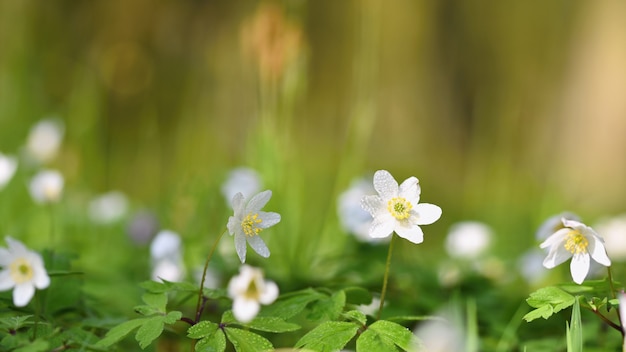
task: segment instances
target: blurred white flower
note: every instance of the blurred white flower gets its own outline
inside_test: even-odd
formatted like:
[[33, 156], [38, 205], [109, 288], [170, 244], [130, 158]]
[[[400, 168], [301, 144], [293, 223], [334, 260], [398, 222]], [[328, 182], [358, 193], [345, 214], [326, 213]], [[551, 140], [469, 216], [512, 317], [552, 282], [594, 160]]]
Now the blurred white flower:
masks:
[[481, 256], [490, 246], [493, 235], [491, 228], [487, 225], [483, 223], [475, 221], [463, 221], [455, 224], [451, 226], [446, 239], [445, 248], [449, 255], [454, 258], [465, 259], [475, 259]]
[[363, 209], [361, 202], [364, 196], [377, 194], [370, 181], [363, 179], [357, 179], [352, 181], [349, 188], [339, 195], [337, 202], [337, 210], [340, 222], [344, 230], [354, 235], [359, 241], [366, 242], [378, 242], [390, 239], [388, 238], [372, 238], [369, 233], [373, 218], [369, 212]]
[[536, 233], [536, 240], [543, 241], [558, 230], [564, 228], [562, 221], [563, 218], [570, 220], [580, 221], [580, 218], [575, 214], [567, 211], [552, 216], [547, 219], [541, 224]]
[[538, 249], [534, 249], [527, 251], [521, 255], [518, 261], [518, 268], [522, 277], [531, 285], [536, 285], [545, 278], [548, 272], [544, 266], [543, 267], [543, 263], [545, 256], [545, 252]]
[[464, 332], [465, 328], [459, 318], [461, 314], [455, 311], [453, 305], [445, 308], [434, 314], [434, 318], [422, 321], [413, 331], [416, 336], [422, 341], [424, 351], [433, 352], [463, 352], [467, 351], [465, 344], [466, 338]]
[[0, 153], [0, 190], [4, 188], [6, 184], [10, 181], [14, 174], [17, 168], [17, 159], [14, 157], [6, 155]]
[[126, 197], [122, 192], [116, 191], [111, 191], [94, 198], [89, 205], [89, 215], [92, 221], [101, 224], [106, 224], [115, 222], [121, 219], [128, 211], [128, 201]]
[[380, 302], [381, 302], [379, 297], [373, 297], [372, 301], [370, 304], [364, 305], [359, 305], [355, 308], [364, 314], [371, 316], [375, 316], [375, 315], [379, 310], [380, 306]]
[[152, 280], [163, 279], [169, 281], [179, 281], [183, 279], [185, 275], [185, 270], [182, 253], [182, 242], [180, 236], [175, 232], [168, 230], [161, 230], [155, 237], [151, 244], [150, 248], [152, 267]]
[[562, 221], [564, 228], [558, 230], [544, 241], [540, 244], [540, 248], [548, 248], [549, 252], [543, 263], [546, 268], [551, 269], [567, 260], [567, 259], [572, 258], [570, 265], [571, 274], [574, 282], [581, 284], [587, 276], [590, 266], [590, 258], [607, 267], [612, 264], [606, 253], [603, 239], [591, 228], [580, 222], [563, 218]]
[[246, 199], [259, 192], [261, 188], [261, 176], [253, 169], [245, 167], [240, 167], [233, 169], [229, 172], [226, 180], [221, 188], [222, 193], [228, 205], [230, 205], [234, 196], [238, 193], [242, 193]]
[[247, 265], [240, 266], [240, 274], [231, 279], [228, 286], [228, 294], [233, 300], [233, 313], [236, 319], [243, 323], [251, 321], [258, 313], [260, 309], [260, 304], [268, 305], [274, 302], [277, 298], [279, 294], [278, 286], [274, 282], [265, 280], [261, 270]]
[[30, 301], [35, 293], [35, 289], [44, 289], [48, 287], [50, 283], [50, 279], [45, 268], [41, 256], [36, 252], [29, 250], [19, 241], [7, 236], [5, 239], [8, 245], [8, 249], [0, 248], [0, 266], [3, 268], [0, 271], [0, 291], [5, 291], [13, 288], [13, 301], [15, 306], [20, 307], [26, 306]]
[[621, 261], [626, 261], [626, 214], [622, 215], [606, 219], [605, 219], [597, 223], [594, 227], [598, 233], [602, 236], [605, 242], [605, 247], [608, 255], [612, 260]]
[[235, 248], [242, 264], [245, 262], [247, 249], [246, 242], [249, 243], [253, 250], [263, 257], [269, 257], [270, 252], [265, 243], [260, 237], [259, 234], [262, 230], [270, 227], [278, 223], [281, 219], [280, 214], [272, 212], [263, 212], [261, 210], [271, 198], [272, 193], [269, 189], [265, 191], [257, 194], [246, 202], [242, 193], [237, 193], [232, 200], [232, 204], [234, 211], [234, 215], [229, 218], [227, 226], [230, 235], [234, 235]]
[[62, 141], [64, 133], [64, 128], [62, 122], [56, 119], [44, 119], [35, 124], [30, 130], [27, 141], [27, 149], [30, 155], [40, 162], [43, 163], [50, 161], [56, 156]]
[[39, 204], [52, 203], [58, 202], [62, 194], [64, 183], [63, 176], [58, 171], [52, 170], [44, 170], [35, 175], [31, 180], [29, 187], [31, 196], [35, 202]]
[[394, 232], [399, 236], [417, 244], [423, 242], [423, 233], [419, 225], [430, 225], [440, 218], [442, 212], [441, 208], [435, 205], [426, 203], [419, 203], [421, 190], [416, 177], [407, 178], [399, 187], [397, 182], [387, 170], [379, 170], [374, 175], [373, 185], [378, 194], [362, 197], [362, 206], [374, 217], [369, 234], [372, 238], [382, 238], [390, 236]]

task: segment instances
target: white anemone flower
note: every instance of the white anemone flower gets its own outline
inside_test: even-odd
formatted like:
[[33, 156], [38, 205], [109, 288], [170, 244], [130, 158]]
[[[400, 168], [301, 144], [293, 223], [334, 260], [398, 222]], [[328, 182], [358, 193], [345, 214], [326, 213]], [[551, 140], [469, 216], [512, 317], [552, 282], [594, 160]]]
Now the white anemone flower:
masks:
[[235, 317], [239, 322], [246, 323], [255, 318], [260, 309], [260, 304], [268, 305], [274, 302], [280, 293], [278, 287], [274, 282], [265, 280], [261, 270], [244, 264], [240, 269], [240, 274], [232, 278], [228, 285], [228, 294], [233, 300], [233, 313]]
[[612, 264], [606, 253], [604, 245], [604, 241], [592, 228], [587, 226], [580, 222], [563, 218], [562, 221], [564, 228], [558, 230], [540, 244], [540, 248], [548, 248], [548, 254], [543, 263], [546, 268], [551, 269], [571, 258], [570, 269], [573, 281], [580, 285], [583, 282], [589, 272], [590, 264], [590, 258], [602, 265], [607, 267]]
[[29, 187], [30, 193], [34, 201], [39, 204], [54, 203], [58, 201], [62, 194], [64, 183], [63, 176], [58, 171], [52, 170], [44, 170], [35, 175], [31, 180]]
[[44, 266], [42, 258], [39, 254], [26, 248], [23, 243], [10, 237], [6, 237], [5, 240], [8, 245], [8, 249], [0, 248], [0, 266], [3, 268], [0, 271], [0, 291], [5, 291], [13, 288], [13, 301], [15, 306], [20, 307], [26, 306], [30, 301], [34, 295], [36, 289], [44, 289], [48, 287], [50, 283], [50, 279]]
[[185, 275], [185, 267], [183, 261], [181, 239], [177, 233], [169, 230], [162, 230], [154, 238], [150, 246], [150, 250], [152, 266], [152, 279], [156, 281], [162, 279], [169, 281], [179, 281], [183, 279]]
[[122, 192], [116, 191], [111, 191], [94, 198], [89, 204], [89, 216], [93, 222], [101, 224], [109, 224], [120, 220], [128, 212], [128, 199]]
[[17, 168], [17, 161], [15, 157], [5, 155], [0, 152], [0, 190], [4, 188], [14, 175]]
[[260, 175], [253, 169], [245, 167], [239, 167], [234, 169], [229, 172], [226, 180], [222, 186], [221, 191], [227, 203], [231, 202], [234, 196], [238, 193], [242, 193], [246, 199], [257, 193], [261, 190], [261, 184], [262, 184]]
[[482, 222], [474, 221], [464, 221], [452, 225], [447, 236], [445, 246], [446, 250], [451, 257], [462, 259], [475, 259], [481, 256], [490, 246], [493, 233], [490, 227]]
[[64, 128], [62, 122], [56, 119], [44, 119], [35, 124], [30, 130], [27, 141], [27, 149], [30, 155], [40, 162], [44, 163], [52, 160], [57, 154], [63, 138], [64, 132]]
[[551, 235], [558, 230], [564, 228], [562, 221], [563, 218], [570, 220], [581, 221], [579, 217], [576, 214], [566, 211], [559, 214], [554, 215], [545, 220], [540, 226], [537, 231], [535, 235], [537, 240], [542, 241], [549, 237]]
[[246, 258], [246, 242], [249, 243], [253, 250], [263, 257], [269, 257], [270, 252], [264, 241], [260, 238], [259, 234], [262, 230], [270, 227], [278, 223], [281, 219], [280, 214], [272, 212], [265, 212], [261, 210], [267, 203], [270, 200], [272, 193], [269, 189], [254, 196], [246, 202], [242, 193], [237, 193], [232, 200], [232, 204], [234, 211], [234, 215], [229, 218], [227, 226], [230, 235], [234, 235], [235, 248], [242, 264]]
[[373, 183], [378, 195], [364, 196], [362, 200], [362, 205], [364, 209], [370, 212], [374, 219], [370, 228], [369, 235], [374, 238], [386, 238], [394, 232], [399, 236], [417, 244], [423, 242], [423, 233], [419, 225], [426, 225], [431, 224], [438, 220], [442, 213], [441, 208], [435, 205], [426, 203], [419, 203], [421, 190], [417, 177], [411, 177], [407, 179], [398, 186], [397, 182], [387, 170], [379, 170], [374, 175]]

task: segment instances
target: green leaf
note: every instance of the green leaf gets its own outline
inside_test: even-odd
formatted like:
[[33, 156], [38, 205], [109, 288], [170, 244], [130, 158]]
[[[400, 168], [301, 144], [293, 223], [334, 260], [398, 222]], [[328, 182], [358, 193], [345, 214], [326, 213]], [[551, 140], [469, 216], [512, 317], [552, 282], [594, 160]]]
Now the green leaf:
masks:
[[8, 329], [18, 330], [19, 329], [24, 326], [33, 324], [33, 322], [25, 322], [32, 317], [34, 316], [32, 315], [26, 315], [24, 316], [6, 317], [0, 318], [0, 326], [4, 326]]
[[309, 319], [317, 322], [322, 321], [335, 320], [338, 318], [346, 304], [346, 295], [344, 291], [337, 291], [331, 296], [325, 299], [316, 301], [311, 305], [310, 310], [311, 310], [307, 317]]
[[578, 300], [576, 300], [573, 306], [571, 320], [571, 324], [566, 325], [567, 349], [568, 352], [583, 352], [583, 346], [582, 325], [581, 320], [580, 305]]
[[229, 341], [233, 344], [234, 347], [237, 352], [259, 352], [272, 351], [274, 350], [273, 346], [270, 341], [259, 335], [251, 332], [235, 328], [228, 327], [224, 329]]
[[139, 305], [134, 307], [134, 311], [140, 315], [149, 316], [156, 314], [162, 313], [160, 310], [152, 306], [146, 305]]
[[36, 339], [36, 340], [29, 344], [29, 345], [18, 348], [13, 351], [15, 352], [41, 352], [48, 351], [49, 349], [49, 343], [46, 341], [38, 339]]
[[224, 333], [219, 327], [219, 325], [209, 321], [203, 321], [191, 327], [187, 330], [187, 336], [194, 339], [201, 339], [196, 343], [195, 350], [197, 352], [221, 352], [225, 350], [226, 346], [226, 342]]
[[358, 338], [356, 342], [356, 352], [369, 352], [373, 351], [380, 352], [397, 352], [397, 349], [393, 343], [384, 338], [376, 332], [368, 329], [363, 332]]
[[309, 303], [326, 298], [327, 296], [312, 289], [309, 288], [304, 290], [295, 292], [280, 297], [271, 305], [266, 307], [261, 311], [264, 315], [281, 317], [286, 320], [302, 312]]
[[367, 321], [367, 318], [365, 314], [357, 310], [352, 310], [347, 312], [343, 313], [343, 315], [346, 319], [358, 322], [363, 325], [365, 325]]
[[147, 291], [154, 293], [161, 293], [166, 292], [169, 290], [168, 289], [164, 283], [153, 281], [149, 280], [151, 281], [145, 281], [139, 284], [139, 286]]
[[175, 323], [182, 318], [182, 312], [178, 311], [170, 311], [164, 318], [164, 323], [170, 325], [168, 324], [173, 324]]
[[346, 302], [357, 305], [369, 305], [372, 301], [372, 296], [371, 292], [363, 288], [354, 286], [356, 287], [348, 287], [343, 289], [346, 295]]
[[149, 292], [142, 295], [142, 299], [147, 305], [155, 308], [160, 312], [164, 313], [166, 310], [167, 301], [168, 301], [166, 292], [160, 293], [153, 293]]
[[141, 348], [144, 349], [149, 345], [157, 338], [161, 335], [164, 327], [164, 316], [153, 316], [155, 317], [148, 318], [144, 324], [140, 327], [135, 336]]
[[435, 316], [399, 316], [395, 317], [392, 317], [384, 319], [388, 321], [398, 322], [413, 321], [434, 320], [446, 322], [447, 320], [441, 317]]
[[299, 325], [291, 323], [285, 321], [281, 318], [275, 317], [257, 317], [250, 322], [243, 325], [251, 329], [268, 332], [280, 333], [283, 332], [294, 331], [300, 329]]
[[[356, 334], [361, 325], [350, 322], [343, 322], [329, 321], [321, 324], [306, 334], [296, 343], [295, 347], [309, 349], [320, 352], [328, 352], [341, 350]], [[377, 350], [369, 350], [373, 352]]]
[[421, 343], [409, 329], [399, 324], [389, 321], [383, 320], [379, 320], [370, 325], [367, 331], [371, 331], [377, 333], [380, 339], [396, 345], [404, 351], [418, 351], [421, 347]]
[[110, 346], [114, 344], [122, 339], [132, 331], [140, 326], [151, 318], [140, 318], [127, 321], [116, 326], [109, 330], [103, 339], [96, 343], [96, 346], [101, 347], [106, 347]]
[[553, 314], [574, 304], [577, 298], [557, 287], [544, 287], [530, 294], [530, 297], [526, 300], [528, 304], [536, 309], [530, 312], [522, 318], [528, 322], [529, 322], [540, 317], [547, 319]]

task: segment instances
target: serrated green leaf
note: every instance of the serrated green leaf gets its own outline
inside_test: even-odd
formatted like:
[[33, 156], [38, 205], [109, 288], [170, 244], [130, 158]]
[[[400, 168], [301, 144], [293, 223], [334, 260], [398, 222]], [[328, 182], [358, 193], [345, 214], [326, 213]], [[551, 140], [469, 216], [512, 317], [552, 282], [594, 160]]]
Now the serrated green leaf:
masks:
[[224, 330], [228, 339], [233, 345], [237, 352], [258, 352], [273, 351], [274, 349], [270, 341], [259, 335], [248, 331], [230, 327], [226, 327]]
[[302, 337], [295, 345], [296, 348], [304, 348], [320, 352], [328, 352], [341, 350], [356, 334], [361, 325], [351, 322], [345, 322], [329, 321], [321, 324]]
[[382, 338], [382, 336], [374, 331], [368, 329], [363, 332], [358, 338], [356, 342], [356, 352], [369, 352], [373, 351], [380, 352], [396, 352], [398, 351], [394, 344], [386, 339]]
[[190, 327], [187, 331], [187, 337], [194, 339], [199, 339], [210, 335], [214, 333], [219, 327], [219, 325], [210, 321], [202, 321]]
[[170, 311], [164, 318], [164, 323], [167, 324], [173, 324], [175, 323], [182, 318], [182, 312], [178, 311]]
[[306, 306], [312, 302], [329, 297], [310, 288], [301, 291], [293, 292], [278, 298], [272, 305], [264, 307], [262, 311], [264, 315], [281, 317], [286, 320], [298, 314], [304, 310]]
[[8, 329], [10, 329], [17, 330], [26, 325], [30, 325], [34, 323], [30, 322], [25, 322], [32, 317], [34, 316], [32, 315], [26, 315], [24, 316], [6, 317], [0, 318], [0, 325], [4, 326]]
[[570, 294], [559, 288], [551, 286], [549, 287], [542, 288], [530, 294], [530, 297], [526, 300], [529, 305], [537, 309], [525, 315], [523, 319], [529, 322], [539, 317], [546, 319], [553, 314], [574, 304], [576, 298]]
[[163, 330], [164, 326], [164, 316], [153, 316], [155, 317], [148, 318], [144, 324], [140, 327], [135, 336], [141, 348], [144, 349], [151, 344], [154, 340], [160, 336]]
[[226, 348], [226, 340], [224, 332], [220, 329], [216, 329], [211, 335], [207, 336], [199, 341], [198, 342], [195, 347], [195, 352], [223, 352]]
[[352, 310], [347, 312], [343, 313], [343, 316], [348, 320], [356, 321], [357, 322], [362, 323], [360, 324], [365, 325], [367, 321], [367, 318], [365, 314], [357, 310]]
[[338, 318], [346, 304], [346, 296], [344, 291], [338, 291], [328, 298], [319, 300], [310, 305], [310, 312], [307, 316], [308, 319], [314, 321], [318, 322], [322, 321], [335, 320]]
[[278, 333], [298, 330], [298, 329], [302, 328], [298, 325], [293, 323], [285, 322], [282, 318], [276, 317], [257, 317], [248, 323], [243, 325], [248, 328], [261, 331]]
[[132, 331], [140, 326], [151, 318], [138, 318], [140, 319], [135, 319], [124, 322], [116, 326], [109, 330], [103, 339], [96, 343], [96, 346], [101, 347], [107, 347], [112, 345], [119, 341], [127, 335]]
[[407, 328], [394, 322], [383, 320], [379, 320], [370, 325], [367, 330], [377, 333], [381, 339], [396, 345], [404, 351], [418, 351], [421, 347], [421, 343], [413, 333]]
[[354, 286], [355, 287], [348, 287], [343, 289], [346, 295], [346, 302], [357, 305], [366, 305], [372, 303], [372, 295], [370, 291], [363, 288]]
[[155, 293], [149, 292], [142, 295], [142, 299], [147, 305], [155, 308], [160, 312], [164, 313], [166, 310], [167, 301], [168, 301], [167, 295], [165, 292], [161, 293]]

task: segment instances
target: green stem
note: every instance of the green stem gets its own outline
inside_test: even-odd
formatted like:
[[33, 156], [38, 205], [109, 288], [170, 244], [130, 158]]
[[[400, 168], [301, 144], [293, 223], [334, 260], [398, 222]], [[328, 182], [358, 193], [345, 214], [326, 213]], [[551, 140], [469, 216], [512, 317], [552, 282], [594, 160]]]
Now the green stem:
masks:
[[[613, 299], [616, 299], [616, 295], [615, 290], [613, 283], [611, 268], [609, 265], [607, 268], [608, 274], [608, 278]], [[617, 315], [620, 327], [620, 329], [619, 330], [623, 337], [625, 336], [624, 331], [621, 327], [623, 327], [623, 323], [620, 315], [618, 310]]]
[[208, 268], [209, 263], [215, 251], [220, 240], [226, 232], [228, 230], [224, 230], [216, 240], [211, 249], [208, 256], [204, 266], [203, 272], [198, 295], [198, 299], [197, 303], [196, 310], [195, 322], [198, 322], [201, 314], [202, 299], [203, 295], [203, 290], [206, 277], [206, 273]]
[[395, 233], [392, 233], [392, 236], [389, 245], [388, 253], [387, 257], [382, 290], [380, 298], [380, 303], [378, 312], [377, 316], [377, 320], [380, 320], [384, 303], [386, 291], [387, 289], [388, 279], [390, 266], [393, 247], [393, 243], [395, 238]]

